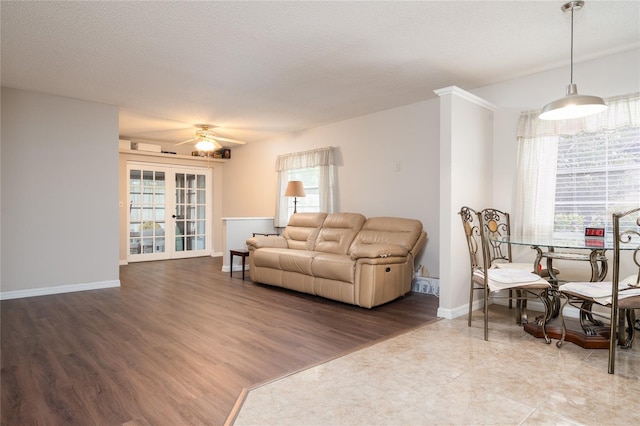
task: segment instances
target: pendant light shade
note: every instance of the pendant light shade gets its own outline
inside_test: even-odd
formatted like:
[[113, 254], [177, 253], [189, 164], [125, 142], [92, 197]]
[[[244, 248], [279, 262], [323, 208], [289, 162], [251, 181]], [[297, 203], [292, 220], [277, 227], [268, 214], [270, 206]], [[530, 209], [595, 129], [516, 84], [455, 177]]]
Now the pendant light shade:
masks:
[[560, 120], [578, 118], [602, 112], [608, 108], [602, 98], [596, 96], [582, 95], [577, 94], [577, 84], [568, 84], [566, 91], [566, 96], [545, 105], [539, 118], [543, 120]]
[[584, 5], [584, 1], [573, 1], [563, 5], [560, 9], [564, 12], [571, 11], [571, 56], [570, 60], [571, 66], [570, 83], [566, 89], [566, 96], [545, 105], [539, 118], [543, 120], [561, 120], [578, 118], [598, 113], [607, 109], [607, 106], [602, 98], [595, 96], [579, 95], [577, 91], [577, 85], [573, 83], [573, 11], [581, 9]]

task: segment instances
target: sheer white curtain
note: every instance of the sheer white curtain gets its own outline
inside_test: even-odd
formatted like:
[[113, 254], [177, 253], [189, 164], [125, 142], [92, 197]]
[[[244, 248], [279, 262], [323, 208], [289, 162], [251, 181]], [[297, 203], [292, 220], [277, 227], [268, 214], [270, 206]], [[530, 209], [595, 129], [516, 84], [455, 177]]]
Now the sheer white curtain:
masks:
[[318, 172], [319, 198], [319, 208], [321, 212], [334, 213], [337, 207], [337, 190], [336, 186], [337, 178], [335, 155], [335, 147], [328, 147], [308, 151], [288, 154], [278, 156], [276, 160], [276, 170], [278, 173], [277, 182], [275, 227], [286, 227], [288, 220], [288, 205], [286, 197], [284, 195], [288, 180], [288, 172], [295, 169], [316, 168]]
[[605, 99], [608, 109], [602, 113], [573, 120], [549, 121], [537, 119], [541, 110], [526, 111], [521, 114], [517, 130], [518, 152], [518, 166], [516, 187], [515, 224], [512, 231], [513, 235], [534, 235], [549, 236], [553, 235], [558, 140], [560, 135], [571, 135], [582, 132], [590, 132], [619, 129], [628, 126], [640, 126], [640, 92]]

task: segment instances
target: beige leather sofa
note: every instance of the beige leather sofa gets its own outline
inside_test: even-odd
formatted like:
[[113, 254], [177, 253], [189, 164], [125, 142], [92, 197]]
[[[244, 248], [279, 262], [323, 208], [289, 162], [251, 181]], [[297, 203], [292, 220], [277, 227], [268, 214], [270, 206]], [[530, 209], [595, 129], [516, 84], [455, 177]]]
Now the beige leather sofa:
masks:
[[357, 213], [298, 213], [293, 215], [281, 236], [257, 236], [246, 240], [249, 251], [250, 276], [252, 281], [286, 288], [368, 308], [394, 300], [410, 291], [414, 267], [414, 259], [427, 240], [420, 220], [386, 217], [367, 218]]

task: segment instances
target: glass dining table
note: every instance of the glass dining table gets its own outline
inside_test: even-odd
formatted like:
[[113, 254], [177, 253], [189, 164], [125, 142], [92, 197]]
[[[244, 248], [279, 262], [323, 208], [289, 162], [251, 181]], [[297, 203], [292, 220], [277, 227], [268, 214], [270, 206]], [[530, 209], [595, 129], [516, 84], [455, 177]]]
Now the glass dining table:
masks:
[[608, 271], [608, 260], [605, 254], [606, 250], [613, 250], [613, 242], [611, 238], [592, 238], [577, 234], [565, 234], [557, 236], [549, 236], [501, 237], [493, 241], [515, 245], [529, 246], [536, 251], [536, 257], [533, 263], [534, 270], [541, 270], [543, 258], [546, 262], [546, 267], [549, 273], [549, 281], [557, 287], [558, 279], [554, 271], [553, 264], [554, 260], [564, 260], [588, 262], [591, 270], [589, 281], [595, 282], [604, 280]]
[[[599, 237], [586, 237], [582, 234], [565, 234], [553, 236], [498, 237], [490, 238], [493, 243], [529, 246], [536, 252], [536, 257], [533, 263], [533, 271], [541, 271], [544, 267], [548, 272], [548, 279], [552, 286], [550, 293], [550, 309], [547, 326], [548, 337], [559, 339], [563, 333], [559, 321], [553, 322], [558, 316], [561, 304], [558, 287], [560, 281], [554, 269], [554, 260], [588, 262], [591, 273], [588, 281], [603, 281], [608, 271], [608, 259], [606, 255], [607, 250], [613, 251], [613, 238]], [[585, 333], [579, 325], [567, 324], [567, 340], [585, 348], [608, 348], [608, 327], [595, 328], [590, 334]], [[543, 337], [542, 328], [539, 321], [524, 324], [525, 331], [537, 337]]]

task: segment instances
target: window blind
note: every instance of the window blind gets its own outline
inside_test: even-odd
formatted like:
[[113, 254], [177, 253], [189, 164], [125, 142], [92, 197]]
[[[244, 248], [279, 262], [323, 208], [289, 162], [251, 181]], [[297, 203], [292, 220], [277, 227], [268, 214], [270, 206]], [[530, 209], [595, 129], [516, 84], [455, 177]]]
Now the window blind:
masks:
[[629, 210], [640, 205], [640, 127], [629, 126], [613, 131], [606, 130], [559, 136], [558, 145], [555, 199], [554, 233], [575, 232], [583, 232], [585, 227], [604, 227], [607, 233], [612, 232], [611, 213]]

